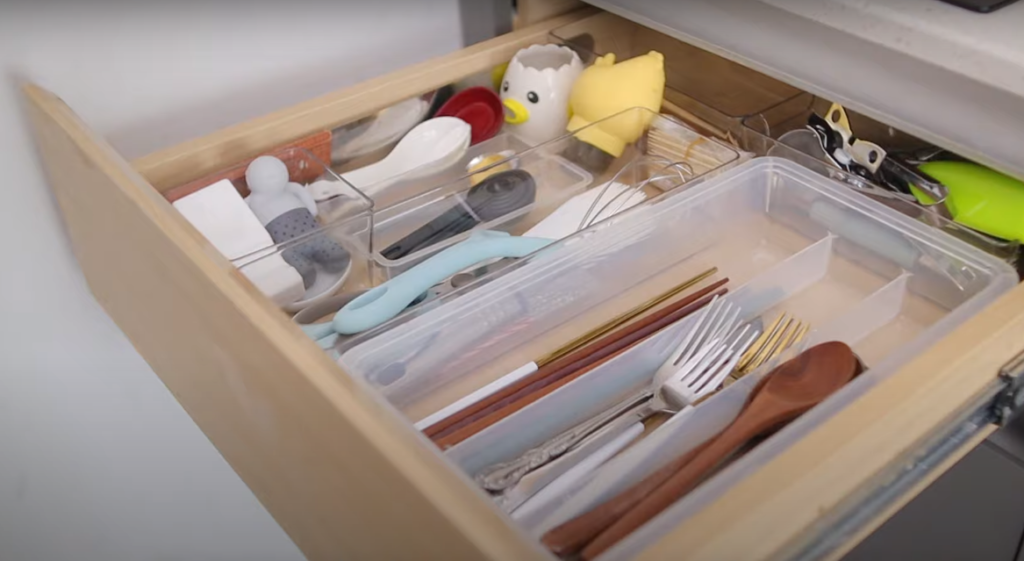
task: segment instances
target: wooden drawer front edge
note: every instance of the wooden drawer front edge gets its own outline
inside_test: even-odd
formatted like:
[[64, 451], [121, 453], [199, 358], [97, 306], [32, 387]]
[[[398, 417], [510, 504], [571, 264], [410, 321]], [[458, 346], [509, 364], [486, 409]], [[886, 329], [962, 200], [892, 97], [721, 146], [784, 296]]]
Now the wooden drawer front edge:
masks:
[[422, 559], [511, 560], [543, 558], [543, 552], [518, 536], [475, 490], [445, 464], [412, 429], [340, 373], [327, 356], [205, 242], [128, 164], [86, 127], [58, 97], [30, 85], [25, 89], [42, 159], [68, 227], [76, 253], [93, 293], [200, 427], [305, 554], [313, 560], [362, 559]]
[[214, 172], [291, 140], [356, 120], [406, 99], [435, 89], [509, 61], [517, 51], [532, 44], [548, 42], [551, 30], [597, 13], [595, 9], [587, 8], [550, 19], [447, 55], [429, 60], [359, 84], [270, 114], [137, 159], [132, 164], [157, 190], [162, 191]]

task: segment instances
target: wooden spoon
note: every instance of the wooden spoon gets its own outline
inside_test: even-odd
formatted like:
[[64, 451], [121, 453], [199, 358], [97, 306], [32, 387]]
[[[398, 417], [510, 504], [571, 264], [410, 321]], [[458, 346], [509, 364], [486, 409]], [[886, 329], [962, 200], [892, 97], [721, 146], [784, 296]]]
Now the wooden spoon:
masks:
[[635, 484], [595, 508], [567, 521], [545, 533], [541, 540], [544, 546], [557, 555], [565, 558], [577, 553], [598, 535], [627, 513], [689, 462], [708, 445], [704, 444], [677, 458]]
[[[859, 373], [859, 362], [850, 347], [840, 342], [828, 342], [813, 347], [769, 373], [754, 390], [746, 406], [732, 423], [680, 469], [597, 536], [581, 553], [583, 560], [590, 561], [654, 517], [696, 487], [710, 470], [750, 440], [767, 431], [791, 421], [840, 389]], [[652, 477], [663, 473], [658, 471]]]

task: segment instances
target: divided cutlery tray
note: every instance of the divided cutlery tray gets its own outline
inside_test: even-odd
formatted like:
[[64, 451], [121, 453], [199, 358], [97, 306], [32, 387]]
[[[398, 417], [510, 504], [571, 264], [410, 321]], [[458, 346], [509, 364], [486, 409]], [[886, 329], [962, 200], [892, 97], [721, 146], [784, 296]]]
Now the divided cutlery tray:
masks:
[[[784, 311], [812, 326], [800, 348], [835, 339], [849, 344], [869, 369], [859, 379], [686, 498], [615, 551], [632, 554], [788, 446], [1014, 285], [1017, 277], [1007, 264], [871, 201], [786, 159], [757, 158], [630, 214], [543, 252], [531, 263], [454, 302], [419, 317], [346, 352], [339, 361], [350, 374], [364, 379], [413, 421], [568, 341], [570, 335], [583, 333], [657, 293], [656, 284], [669, 286], [713, 266], [730, 279], [727, 299], [742, 307], [741, 318], [768, 322]], [[646, 385], [691, 320], [692, 315], [444, 453], [470, 476], [492, 463], [508, 460], [615, 404]], [[596, 472], [596, 476], [556, 509], [519, 522], [534, 536], [606, 499], [717, 433], [737, 414], [754, 383], [774, 365], [770, 363], [701, 404], [689, 418], [667, 424]], [[610, 551], [609, 558], [627, 558]]]
[[[775, 141], [743, 126], [741, 117], [787, 97], [797, 89], [691, 45], [592, 8], [566, 13], [579, 3], [560, 0], [519, 0], [522, 29], [147, 155], [128, 162], [56, 95], [31, 84], [24, 88], [31, 125], [71, 242], [91, 291], [191, 417], [309, 560], [382, 559], [552, 560], [536, 539], [537, 528], [612, 493], [727, 421], [764, 368], [701, 404], [690, 418], [667, 423], [531, 520], [512, 520], [469, 477], [490, 455], [510, 455], [615, 400], [648, 380], [677, 331], [667, 331], [451, 450], [439, 450], [412, 423], [715, 264], [749, 317], [789, 312], [815, 329], [811, 336], [847, 340], [871, 370], [840, 393], [721, 472], [607, 554], [609, 558], [775, 559], [789, 557], [806, 545], [828, 540], [830, 552], [843, 553], [992, 430], [990, 405], [1018, 372], [1014, 358], [1024, 350], [1024, 290], [1005, 264], [832, 178], [834, 172], [784, 150], [775, 153], [802, 164], [762, 158]], [[346, 348], [340, 366], [175, 210], [166, 197], [175, 189], [306, 138], [325, 136], [406, 101], [412, 110], [432, 100], [431, 92], [507, 63], [522, 47], [592, 35], [595, 53], [628, 48], [600, 46], [617, 21], [641, 36], [666, 53], [668, 90], [663, 110], [705, 135], [735, 146], [736, 160], [713, 173], [697, 172], [683, 187], [651, 190], [647, 203], [586, 228], [419, 311], [375, 337]], [[362, 273], [353, 268], [349, 282], [378, 283], [391, 274], [368, 257]], [[466, 189], [464, 167], [424, 188], [424, 192], [450, 185], [444, 196]], [[329, 163], [337, 176], [381, 156], [368, 152]], [[572, 163], [592, 176], [579, 193], [611, 178], [615, 166], [599, 174]], [[381, 213], [398, 199], [363, 215], [377, 225], [391, 219]], [[301, 145], [323, 163], [332, 159], [329, 148]], [[520, 234], [532, 219], [523, 218], [503, 227]], [[336, 152], [352, 144], [336, 132]], [[643, 140], [633, 148], [646, 155], [652, 145]], [[384, 248], [369, 241], [367, 255]]]

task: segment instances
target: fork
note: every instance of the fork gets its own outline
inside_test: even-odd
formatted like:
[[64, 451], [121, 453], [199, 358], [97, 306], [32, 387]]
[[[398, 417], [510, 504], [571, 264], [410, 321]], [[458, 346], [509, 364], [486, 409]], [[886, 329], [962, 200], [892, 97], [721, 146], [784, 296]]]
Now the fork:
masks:
[[476, 474], [475, 479], [484, 489], [494, 492], [501, 492], [513, 487], [527, 474], [574, 448], [596, 432], [613, 423], [619, 428], [609, 430], [616, 431], [663, 411], [675, 413], [694, 406], [697, 401], [717, 388], [731, 372], [759, 333], [748, 324], [740, 328], [740, 307], [716, 298], [698, 313], [697, 319], [668, 358], [656, 372], [651, 385], [602, 413], [554, 437], [510, 461], [495, 464]]
[[733, 371], [724, 384], [728, 385], [738, 380], [779, 355], [787, 349], [801, 341], [809, 330], [809, 325], [784, 312], [783, 311], [772, 323], [754, 342], [743, 355]]

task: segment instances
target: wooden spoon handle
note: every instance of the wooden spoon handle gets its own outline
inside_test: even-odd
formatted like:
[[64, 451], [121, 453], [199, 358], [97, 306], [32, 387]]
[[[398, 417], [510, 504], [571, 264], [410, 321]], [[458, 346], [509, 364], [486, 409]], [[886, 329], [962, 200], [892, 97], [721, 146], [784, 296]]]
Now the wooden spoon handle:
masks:
[[663, 511], [676, 501], [691, 491], [720, 463], [753, 438], [772, 428], [796, 418], [806, 409], [795, 409], [768, 397], [750, 403], [731, 424], [716, 437], [710, 441], [687, 463], [598, 536], [583, 549], [581, 556], [585, 561], [590, 561]]
[[708, 445], [706, 443], [677, 458], [620, 493], [608, 501], [587, 512], [567, 521], [545, 533], [541, 541], [551, 552], [563, 557], [575, 554], [602, 532], [639, 503], [690, 461]]

